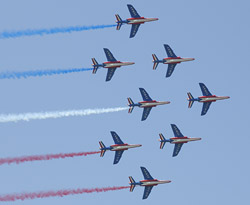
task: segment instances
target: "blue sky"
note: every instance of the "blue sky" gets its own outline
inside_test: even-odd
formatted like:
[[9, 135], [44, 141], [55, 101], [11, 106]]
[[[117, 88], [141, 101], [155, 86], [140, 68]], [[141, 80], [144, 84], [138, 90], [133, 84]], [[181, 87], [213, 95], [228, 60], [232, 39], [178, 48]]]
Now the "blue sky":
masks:
[[[68, 152], [94, 151], [99, 148], [98, 141], [102, 140], [106, 145], [114, 144], [109, 131], [116, 131], [125, 143], [142, 144], [141, 148], [127, 150], [118, 165], [112, 165], [114, 152], [106, 152], [104, 159], [96, 155], [71, 159], [45, 161], [0, 166], [1, 194], [77, 188], [88, 188], [127, 185], [129, 175], [140, 181], [143, 177], [139, 168], [144, 165], [156, 179], [172, 180], [172, 183], [155, 187], [147, 200], [142, 201], [143, 187], [137, 187], [132, 194], [127, 190], [113, 192], [21, 201], [16, 201], [15, 204], [77, 204], [118, 203], [122, 205], [131, 203], [138, 204], [166, 203], [171, 204], [248, 204], [249, 182], [249, 114], [249, 45], [249, 1], [203, 1], [193, 0], [167, 1], [159, 0], [143, 2], [135, 1], [93, 1], [67, 0], [53, 1], [12, 0], [1, 1], [0, 12], [1, 23], [0, 31], [48, 28], [84, 25], [114, 24], [116, 12], [124, 19], [130, 17], [126, 4], [131, 3], [143, 17], [158, 17], [159, 21], [142, 25], [135, 38], [129, 40], [130, 26], [124, 25], [119, 32], [112, 28], [63, 34], [0, 40], [0, 71], [20, 71], [46, 69], [87, 68], [91, 66], [91, 58], [95, 57], [99, 63], [106, 61], [103, 48], [108, 47], [117, 59], [123, 61], [134, 61], [135, 65], [118, 69], [111, 82], [105, 83], [106, 70], [100, 69], [95, 76], [90, 72], [15, 80], [0, 80], [1, 101], [0, 114], [95, 108], [118, 107], [127, 105], [126, 97], [131, 97], [135, 102], [141, 100], [138, 87], [144, 87], [153, 99], [160, 100], [170, 100], [171, 104], [154, 108], [146, 122], [140, 122], [142, 110], [135, 108], [130, 116], [127, 111], [82, 117], [75, 117], [0, 124], [1, 135], [0, 158], [28, 155]], [[196, 102], [191, 109], [187, 109], [186, 93], [190, 91], [194, 97], [201, 96], [199, 82], [204, 82], [213, 94], [230, 96], [230, 99], [213, 103], [206, 116], [200, 117], [202, 105]], [[173, 145], [166, 144], [164, 150], [159, 150], [158, 134], [162, 132], [166, 138], [173, 136], [170, 124], [176, 124], [184, 135], [191, 137], [202, 137], [201, 141], [185, 144], [178, 157], [172, 158]], [[168, 43], [179, 57], [195, 57], [195, 61], [179, 64], [170, 78], [165, 78], [167, 66], [160, 64], [156, 71], [152, 70], [152, 52], [160, 58], [167, 57], [163, 45]]]

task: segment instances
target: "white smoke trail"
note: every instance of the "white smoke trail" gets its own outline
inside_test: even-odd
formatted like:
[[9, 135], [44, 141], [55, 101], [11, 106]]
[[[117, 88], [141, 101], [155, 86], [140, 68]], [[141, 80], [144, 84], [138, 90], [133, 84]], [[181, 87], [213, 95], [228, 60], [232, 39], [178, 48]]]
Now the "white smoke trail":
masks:
[[4, 114], [0, 115], [0, 122], [9, 122], [26, 121], [42, 119], [57, 118], [67, 117], [76, 116], [85, 116], [95, 114], [101, 114], [106, 113], [123, 111], [128, 109], [128, 107], [119, 107], [115, 108], [111, 108], [91, 109], [73, 110], [63, 111], [45, 112], [31, 113], [11, 114]]

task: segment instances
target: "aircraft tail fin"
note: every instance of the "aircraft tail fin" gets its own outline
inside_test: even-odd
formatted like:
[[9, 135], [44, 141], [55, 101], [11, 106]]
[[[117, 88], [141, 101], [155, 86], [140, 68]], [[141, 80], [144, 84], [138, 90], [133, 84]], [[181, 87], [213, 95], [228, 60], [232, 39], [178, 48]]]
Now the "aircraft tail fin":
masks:
[[103, 157], [106, 151], [107, 150], [102, 148], [106, 148], [103, 142], [101, 141], [99, 141], [101, 151], [100, 156], [101, 157]]
[[132, 113], [132, 112], [134, 108], [134, 106], [132, 106], [134, 103], [131, 98], [127, 98], [128, 100], [129, 105], [128, 103], [129, 107], [130, 106], [128, 113]]
[[153, 58], [153, 64], [154, 62], [153, 69], [153, 70], [157, 70], [156, 69], [159, 63], [159, 60], [155, 54], [152, 54]]
[[164, 149], [163, 148], [165, 144], [167, 142], [163, 140], [166, 140], [162, 133], [160, 133], [159, 136], [160, 136], [160, 140], [159, 141], [161, 142], [160, 147], [160, 149]]
[[188, 102], [189, 100], [188, 108], [191, 108], [194, 102], [194, 100], [192, 99], [194, 99], [191, 93], [189, 92], [187, 93], [188, 97]]
[[117, 24], [116, 30], [120, 30], [120, 29], [122, 25], [122, 21], [121, 17], [117, 14], [115, 15], [117, 20], [116, 22]]
[[132, 176], [129, 177], [130, 183], [130, 192], [133, 192], [134, 189], [136, 185], [135, 186], [135, 181]]
[[93, 65], [92, 63], [92, 65], [94, 68], [92, 72], [94, 75], [97, 71], [99, 66], [98, 63], [95, 58], [92, 58]]

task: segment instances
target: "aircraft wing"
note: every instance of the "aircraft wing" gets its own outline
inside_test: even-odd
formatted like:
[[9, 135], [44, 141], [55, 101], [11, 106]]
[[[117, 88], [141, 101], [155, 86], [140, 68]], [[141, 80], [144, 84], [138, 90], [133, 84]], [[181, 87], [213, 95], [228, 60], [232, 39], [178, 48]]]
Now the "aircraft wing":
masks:
[[146, 101], [152, 101], [152, 100], [148, 94], [145, 89], [141, 88], [138, 89], [140, 90], [143, 100]]
[[212, 102], [206, 102], [202, 104], [204, 105], [203, 106], [202, 110], [201, 115], [205, 115], [207, 112]]
[[113, 76], [115, 72], [116, 68], [108, 68], [107, 76], [106, 77], [106, 81], [110, 81]]
[[139, 18], [140, 16], [137, 12], [136, 10], [132, 5], [128, 4], [127, 6], [131, 15], [132, 18]]
[[117, 144], [125, 144], [123, 142], [117, 134], [116, 132], [112, 131], [111, 130], [111, 134], [116, 145]]
[[180, 151], [183, 144], [184, 143], [177, 143], [179, 144], [175, 144], [173, 155], [173, 157], [177, 156]]
[[130, 38], [133, 38], [136, 34], [140, 26], [140, 24], [132, 24], [130, 35]]
[[124, 151], [125, 150], [120, 150], [122, 151], [115, 151], [115, 156], [113, 164], [117, 164], [121, 158]]
[[111, 62], [116, 61], [117, 61], [114, 57], [112, 53], [111, 53], [109, 49], [105, 48], [104, 49], [104, 50], [107, 60]]
[[169, 45], [165, 44], [164, 43], [164, 47], [167, 53], [168, 57], [173, 58], [177, 57]]
[[168, 64], [168, 69], [166, 75], [166, 77], [170, 77], [172, 74], [174, 70], [174, 69], [177, 64]]
[[200, 83], [199, 83], [201, 90], [203, 94], [203, 96], [211, 96], [212, 95], [208, 89], [205, 85], [206, 84]]
[[149, 195], [150, 194], [153, 187], [154, 186], [145, 186], [143, 197], [143, 199], [147, 199]]
[[172, 129], [174, 133], [175, 137], [185, 137], [183, 135], [175, 124], [171, 124]]
[[145, 167], [141, 167], [142, 172], [145, 180], [152, 180], [155, 178], [153, 178]]
[[146, 120], [148, 116], [149, 115], [152, 108], [153, 107], [145, 107], [143, 111], [142, 117], [141, 120], [142, 121]]

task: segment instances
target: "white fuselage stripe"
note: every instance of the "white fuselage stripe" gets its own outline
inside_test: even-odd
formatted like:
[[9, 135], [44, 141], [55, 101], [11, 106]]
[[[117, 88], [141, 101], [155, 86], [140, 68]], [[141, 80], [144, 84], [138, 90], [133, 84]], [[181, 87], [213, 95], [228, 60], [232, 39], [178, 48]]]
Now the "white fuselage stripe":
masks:
[[194, 59], [190, 58], [182, 58], [180, 59], [163, 59], [166, 61], [162, 63], [165, 63], [163, 64], [177, 63], [188, 61], [192, 61]]
[[112, 147], [113, 152], [114, 151], [126, 149], [132, 148], [139, 147], [139, 145], [127, 145], [125, 146], [118, 146]]
[[138, 24], [146, 22], [155, 21], [155, 19], [152, 19], [148, 18], [146, 19], [135, 19], [129, 20], [128, 24], [137, 24], [138, 22]]
[[141, 186], [148, 186], [153, 185], [151, 186], [155, 185], [167, 183], [171, 182], [169, 181], [165, 180], [167, 181], [152, 181], [142, 182]]
[[170, 143], [172, 144], [179, 143], [184, 142], [182, 143], [186, 142], [200, 140], [199, 138], [189, 138], [187, 139], [171, 139], [174, 140]]
[[135, 63], [108, 63], [106, 64], [105, 64], [104, 68], [117, 67], [131, 65]]
[[147, 107], [161, 105], [168, 104], [171, 102], [166, 101], [168, 102], [161, 102], [147, 103], [141, 103], [140, 107]]
[[219, 100], [228, 99], [225, 97], [210, 97], [206, 98], [199, 98], [201, 99], [200, 102], [213, 101]]

